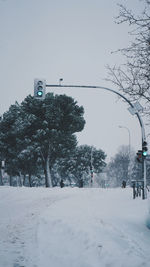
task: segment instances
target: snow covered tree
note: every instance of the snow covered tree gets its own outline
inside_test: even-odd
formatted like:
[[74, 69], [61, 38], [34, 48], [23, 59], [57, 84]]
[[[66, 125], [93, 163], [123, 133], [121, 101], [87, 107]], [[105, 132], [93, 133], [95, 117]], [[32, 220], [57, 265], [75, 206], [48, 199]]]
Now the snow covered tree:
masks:
[[28, 183], [31, 188], [32, 186], [32, 175], [37, 175], [41, 168], [41, 161], [36, 150], [36, 147], [32, 146], [33, 145], [28, 145], [26, 149], [22, 150], [19, 154], [17, 158], [18, 158], [19, 166], [21, 170], [21, 172], [24, 176], [23, 185], [25, 185], [25, 180], [27, 174], [28, 176]]
[[79, 185], [82, 178], [85, 185], [89, 182], [90, 176], [91, 155], [91, 151], [92, 153], [92, 163], [94, 170], [95, 173], [100, 173], [106, 165], [105, 161], [104, 161], [106, 157], [105, 153], [101, 150], [97, 150], [96, 148], [86, 145], [81, 145], [76, 148], [72, 154], [71, 157], [63, 158], [58, 166], [59, 166], [59, 170], [60, 176], [64, 179], [74, 179], [75, 182]]
[[76, 102], [72, 98], [65, 95], [59, 95], [47, 94], [45, 99], [43, 101], [35, 99], [34, 97], [28, 96], [20, 105], [17, 103], [11, 106], [8, 111], [4, 113], [3, 118], [0, 123], [0, 148], [6, 163], [6, 170], [10, 177], [14, 175], [29, 175], [29, 183], [31, 186], [31, 175], [37, 173], [39, 168], [43, 168], [45, 175], [45, 181], [46, 187], [52, 187], [51, 170], [57, 158], [64, 156], [69, 153], [76, 147], [77, 143], [76, 137], [74, 133], [82, 130], [85, 123], [83, 116], [84, 112], [83, 107], [79, 107]]
[[[8, 111], [4, 113], [2, 120], [1, 118], [0, 127], [0, 146], [1, 156], [3, 160], [5, 160], [6, 169], [7, 171], [10, 175], [15, 174], [19, 174], [18, 169], [18, 165], [17, 156], [19, 149], [19, 145], [17, 141], [16, 130], [15, 126], [15, 122], [20, 114], [20, 107], [16, 101], [16, 103], [15, 105], [11, 105]], [[11, 178], [10, 180], [10, 186], [12, 183]]]
[[150, 186], [150, 161], [148, 161], [147, 164], [147, 185]]
[[74, 99], [65, 95], [53, 95], [52, 93], [48, 93], [43, 101], [34, 99], [33, 97], [29, 96], [23, 101], [21, 105], [22, 111], [26, 114], [26, 118], [29, 122], [25, 125], [24, 130], [24, 137], [30, 140], [32, 145], [35, 146], [42, 160], [42, 164], [44, 171], [45, 175], [46, 187], [52, 187], [51, 170], [57, 158], [61, 157], [68, 153], [73, 149], [74, 149], [77, 143], [74, 133], [82, 130], [84, 126], [85, 122], [83, 116], [84, 112], [83, 107], [79, 107]]
[[129, 178], [129, 171], [128, 173], [129, 167], [129, 158], [128, 147], [124, 146], [121, 146], [118, 151], [118, 152], [111, 160], [108, 164], [107, 167], [107, 178], [108, 176], [110, 186], [114, 187], [119, 186], [121, 186], [123, 180], [125, 180], [127, 182]]
[[134, 180], [142, 180], [142, 164], [137, 161], [136, 157], [135, 157], [132, 168], [131, 179]]

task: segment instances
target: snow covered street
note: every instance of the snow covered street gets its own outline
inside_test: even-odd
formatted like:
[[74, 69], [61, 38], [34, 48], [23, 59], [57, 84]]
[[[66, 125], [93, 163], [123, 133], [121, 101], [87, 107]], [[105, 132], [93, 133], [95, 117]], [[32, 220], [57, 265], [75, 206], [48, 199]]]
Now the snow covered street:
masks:
[[0, 223], [0, 267], [100, 267], [146, 267], [150, 266], [150, 231], [146, 226], [146, 221], [148, 213], [148, 202], [139, 198], [132, 200], [132, 189], [127, 188], [125, 189], [76, 188], [55, 188], [51, 189], [43, 188], [22, 188], [0, 187], [0, 212], [1, 216]]

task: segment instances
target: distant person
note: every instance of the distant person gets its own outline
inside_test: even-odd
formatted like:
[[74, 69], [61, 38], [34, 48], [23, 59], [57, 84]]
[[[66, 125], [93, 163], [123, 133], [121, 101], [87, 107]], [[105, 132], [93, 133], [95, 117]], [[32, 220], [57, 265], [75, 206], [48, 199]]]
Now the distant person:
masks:
[[64, 187], [64, 183], [62, 178], [60, 182], [60, 187], [63, 188]]
[[81, 178], [79, 183], [79, 187], [82, 188], [83, 188], [83, 179]]
[[126, 181], [124, 179], [122, 182], [122, 188], [126, 188]]

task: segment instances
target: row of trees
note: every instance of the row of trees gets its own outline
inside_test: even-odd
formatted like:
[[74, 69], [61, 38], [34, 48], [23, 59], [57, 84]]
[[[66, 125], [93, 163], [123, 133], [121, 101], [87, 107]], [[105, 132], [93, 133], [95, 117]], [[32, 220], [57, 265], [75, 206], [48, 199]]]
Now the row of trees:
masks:
[[[5, 170], [10, 178], [10, 185], [13, 185], [13, 176], [18, 176], [21, 184], [21, 177], [24, 177], [23, 182], [25, 184], [25, 178], [28, 176], [30, 187], [32, 184], [32, 176], [40, 177], [45, 176], [45, 184], [47, 188], [57, 184], [60, 178], [74, 180], [78, 183], [83, 176], [88, 180], [90, 163], [91, 147], [85, 145], [78, 147], [75, 133], [83, 130], [85, 123], [83, 106], [79, 107], [74, 99], [65, 95], [55, 95], [51, 93], [48, 93], [44, 100], [38, 100], [31, 96], [26, 97], [24, 101], [20, 104], [11, 105], [8, 111], [5, 112], [0, 122], [0, 152], [1, 161], [5, 159]], [[97, 150], [93, 147], [93, 165], [95, 169], [95, 172], [101, 172], [104, 166], [106, 165], [104, 161], [106, 156], [102, 150]], [[0, 182], [2, 185], [2, 177], [0, 174]]]
[[[91, 177], [90, 173], [91, 157], [92, 155], [92, 165], [95, 173], [96, 181], [99, 186], [103, 186], [107, 183], [112, 187], [120, 186], [123, 180], [129, 181], [131, 179], [141, 178], [141, 165], [136, 161], [134, 151], [129, 159], [129, 147], [122, 146], [114, 157], [111, 159], [106, 168], [105, 160], [106, 156], [103, 151], [87, 145], [77, 146], [77, 141], [74, 132], [83, 129], [85, 122], [83, 116], [84, 112], [83, 107], [79, 107], [73, 99], [64, 95], [60, 96], [51, 94], [47, 94], [44, 101], [40, 101], [28, 96], [20, 105], [17, 103], [11, 106], [1, 119], [0, 124], [0, 152], [1, 161], [5, 159], [5, 170], [9, 176], [10, 181], [10, 185], [21, 184], [32, 186], [44, 184], [48, 187], [58, 185], [61, 179], [69, 183], [75, 182], [78, 186], [81, 180], [84, 179], [84, 185], [88, 184]], [[0, 184], [3, 184], [2, 176], [0, 172]], [[104, 170], [106, 175], [101, 175]]]

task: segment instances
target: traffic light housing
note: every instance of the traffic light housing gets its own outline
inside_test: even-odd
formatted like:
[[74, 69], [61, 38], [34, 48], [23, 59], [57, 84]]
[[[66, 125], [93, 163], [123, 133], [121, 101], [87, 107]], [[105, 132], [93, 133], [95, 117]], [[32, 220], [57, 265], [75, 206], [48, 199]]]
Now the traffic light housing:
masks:
[[46, 80], [44, 79], [35, 79], [34, 82], [34, 97], [37, 99], [41, 99], [41, 100], [45, 98], [46, 86]]
[[145, 140], [142, 145], [142, 154], [145, 158], [146, 157], [148, 152], [147, 143]]
[[137, 155], [136, 158], [139, 163], [142, 163], [142, 150], [137, 150], [139, 151], [135, 154]]

